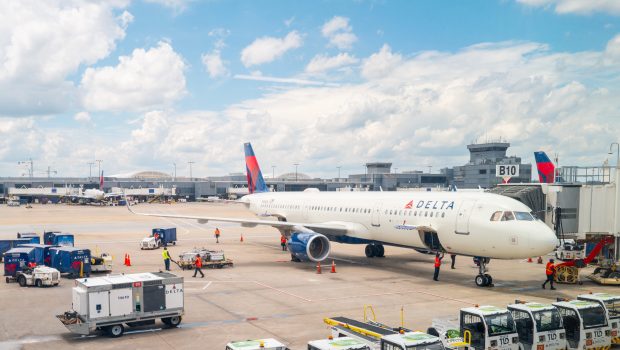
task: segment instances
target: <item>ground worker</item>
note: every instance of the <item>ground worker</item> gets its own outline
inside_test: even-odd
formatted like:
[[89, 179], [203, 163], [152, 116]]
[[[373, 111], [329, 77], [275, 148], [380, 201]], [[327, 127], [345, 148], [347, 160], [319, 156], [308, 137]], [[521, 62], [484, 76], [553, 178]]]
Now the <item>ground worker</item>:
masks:
[[451, 269], [455, 269], [455, 266], [456, 254], [452, 254], [450, 255], [451, 261]]
[[547, 280], [541, 285], [544, 290], [546, 285], [549, 281], [551, 288], [549, 289], [554, 290], [555, 290], [554, 285], [554, 277], [556, 269], [554, 265], [554, 259], [549, 259], [549, 261], [546, 265], [545, 273], [546, 273]]
[[162, 254], [164, 261], [165, 265], [165, 269], [166, 271], [170, 271], [170, 262], [171, 258], [168, 251], [166, 247], [164, 247]]
[[287, 251], [287, 247], [286, 244], [287, 240], [285, 236], [283, 235], [281, 235], [281, 239], [280, 244], [281, 242], [282, 251]]
[[443, 252], [441, 255], [438, 253], [436, 253], [434, 265], [435, 268], [433, 280], [438, 282], [438, 278], [441, 265], [441, 260], [442, 260], [444, 256]]
[[195, 278], [198, 272], [201, 274], [201, 278], [204, 278], [204, 275], [201, 269], [202, 267], [202, 260], [200, 256], [200, 254], [196, 254], [195, 265], [195, 271], [193, 277]]
[[215, 234], [216, 242], [217, 243], [219, 243], [220, 232], [219, 228], [216, 228], [215, 231], [214, 236]]

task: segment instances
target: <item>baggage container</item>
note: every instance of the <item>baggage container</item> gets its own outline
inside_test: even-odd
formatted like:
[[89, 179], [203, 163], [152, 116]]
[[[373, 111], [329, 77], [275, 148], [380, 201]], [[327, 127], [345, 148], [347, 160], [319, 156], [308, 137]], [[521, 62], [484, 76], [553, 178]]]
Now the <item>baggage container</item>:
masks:
[[1, 240], [0, 241], [0, 262], [3, 261], [3, 254], [11, 249], [20, 247], [22, 245], [31, 243], [31, 240], [27, 238], [17, 238], [19, 239]]
[[72, 289], [73, 309], [57, 317], [71, 332], [84, 335], [88, 335], [98, 330], [102, 330], [112, 337], [118, 337], [123, 334], [126, 326], [130, 327], [148, 324], [154, 324], [157, 319], [161, 319], [164, 324], [170, 327], [178, 326], [184, 311], [184, 301], [183, 278], [167, 272], [156, 272], [120, 275], [110, 275], [103, 277], [76, 279], [76, 286]]
[[49, 245], [39, 244], [30, 243], [21, 245], [21, 247], [35, 248], [34, 255], [34, 261], [37, 265], [41, 265], [50, 266], [51, 264], [50, 248], [54, 247]]
[[79, 276], [81, 272], [88, 276], [91, 270], [91, 255], [89, 249], [81, 249], [73, 247], [52, 247], [48, 250], [50, 251], [51, 262], [50, 266], [58, 270], [64, 274], [69, 274], [70, 277]]
[[152, 229], [152, 236], [158, 235], [161, 242], [163, 246], [167, 246], [167, 244], [171, 244], [175, 245], [176, 244], [177, 236], [176, 228], [174, 227], [170, 227], [168, 228], [156, 228]]
[[22, 247], [17, 248], [13, 248], [4, 253], [4, 276], [11, 277], [15, 277], [16, 273], [24, 269], [29, 263], [34, 261], [34, 248]]
[[24, 245], [27, 244], [35, 243], [38, 239], [35, 237], [33, 238], [18, 238], [13, 240], [13, 247], [19, 247]]
[[25, 239], [30, 239], [30, 243], [40, 244], [41, 243], [40, 238], [36, 233], [17, 233], [17, 238], [20, 239], [20, 238]]
[[63, 246], [69, 246], [74, 247], [74, 237], [72, 234], [57, 232], [44, 232], [44, 244], [48, 245]]

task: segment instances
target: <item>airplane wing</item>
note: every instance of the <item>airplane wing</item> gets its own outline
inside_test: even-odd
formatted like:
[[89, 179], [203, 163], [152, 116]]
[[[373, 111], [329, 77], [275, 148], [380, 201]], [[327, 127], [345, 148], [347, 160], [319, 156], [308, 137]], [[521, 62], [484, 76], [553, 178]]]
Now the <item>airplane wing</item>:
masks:
[[303, 230], [303, 228], [329, 236], [341, 236], [353, 231], [358, 232], [361, 230], [368, 231], [364, 226], [356, 223], [347, 222], [343, 222], [307, 223], [290, 222], [273, 220], [265, 220], [250, 218], [235, 218], [219, 217], [199, 216], [149, 213], [141, 213], [135, 212], [127, 205], [128, 210], [132, 213], [137, 215], [181, 219], [186, 219], [195, 220], [199, 223], [203, 224], [211, 221], [237, 223], [244, 227], [255, 227], [259, 225], [271, 226], [285, 232], [291, 232], [295, 230]]

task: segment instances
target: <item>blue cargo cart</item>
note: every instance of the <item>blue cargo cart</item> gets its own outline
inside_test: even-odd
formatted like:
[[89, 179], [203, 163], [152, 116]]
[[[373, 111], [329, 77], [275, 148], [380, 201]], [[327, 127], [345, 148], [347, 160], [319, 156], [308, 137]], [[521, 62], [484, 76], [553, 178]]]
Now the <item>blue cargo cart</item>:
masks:
[[31, 243], [31, 240], [25, 238], [23, 239], [19, 238], [21, 239], [0, 240], [0, 262], [4, 261], [3, 260], [3, 254], [10, 250], [10, 249], [17, 248], [25, 244]]
[[176, 245], [177, 236], [176, 227], [170, 227], [166, 228], [156, 228], [152, 229], [152, 236], [155, 237], [159, 237], [159, 241], [160, 240], [162, 245], [166, 247], [169, 243], [170, 244]]
[[6, 276], [6, 282], [9, 283], [11, 279], [15, 277], [18, 271], [22, 271], [30, 262], [34, 262], [34, 248], [24, 247], [20, 247], [18, 248], [13, 248], [4, 253], [4, 276]]
[[51, 260], [51, 266], [59, 271], [63, 274], [67, 274], [71, 277], [78, 276], [82, 273], [87, 276], [89, 276], [91, 271], [91, 254], [89, 249], [83, 249], [72, 247], [52, 247], [49, 249]]
[[41, 243], [40, 238], [37, 233], [17, 233], [17, 238], [20, 239], [29, 239], [30, 241], [30, 243], [40, 244]]
[[24, 244], [20, 247], [31, 248], [35, 248], [34, 255], [34, 261], [37, 265], [41, 265], [50, 266], [51, 264], [50, 248], [54, 247], [53, 246], [41, 244], [30, 243], [28, 244]]
[[61, 246], [67, 246], [74, 247], [74, 236], [73, 234], [57, 232], [44, 232], [44, 244], [48, 245]]

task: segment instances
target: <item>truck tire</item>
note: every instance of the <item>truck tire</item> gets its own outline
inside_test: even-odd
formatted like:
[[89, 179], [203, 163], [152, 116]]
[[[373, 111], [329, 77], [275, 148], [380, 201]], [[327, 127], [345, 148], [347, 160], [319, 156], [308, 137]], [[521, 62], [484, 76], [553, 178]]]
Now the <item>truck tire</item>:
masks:
[[21, 287], [25, 287], [27, 284], [26, 279], [24, 275], [20, 275], [17, 280], [19, 284]]
[[173, 241], [172, 244], [175, 245], [176, 245], [176, 241]]
[[124, 331], [124, 327], [122, 324], [118, 324], [116, 325], [108, 326], [106, 329], [107, 334], [111, 337], [113, 338], [117, 338], [123, 335]]
[[162, 317], [162, 322], [169, 326], [173, 328], [178, 327], [178, 326], [181, 322], [181, 316], [171, 316], [173, 317], [163, 318]]
[[10, 279], [11, 278], [7, 277], [6, 276], [5, 281], [7, 284], [10, 283]]
[[432, 327], [431, 327], [427, 329], [427, 334], [432, 335], [438, 337], [439, 337], [439, 333], [436, 328]]
[[39, 288], [43, 286], [42, 281], [41, 279], [36, 279], [35, 282], [35, 286]]

